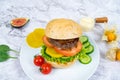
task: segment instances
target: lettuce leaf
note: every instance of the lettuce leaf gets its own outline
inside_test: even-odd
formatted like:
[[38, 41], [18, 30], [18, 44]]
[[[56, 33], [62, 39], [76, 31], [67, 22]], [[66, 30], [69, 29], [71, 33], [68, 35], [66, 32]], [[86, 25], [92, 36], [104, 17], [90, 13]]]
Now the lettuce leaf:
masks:
[[47, 60], [50, 61], [59, 63], [63, 63], [63, 64], [73, 61], [74, 59], [78, 59], [79, 55], [85, 51], [83, 51], [80, 52], [74, 56], [66, 57], [62, 57], [58, 58], [52, 57], [46, 53], [46, 47], [47, 46], [43, 45], [41, 51], [42, 56]]

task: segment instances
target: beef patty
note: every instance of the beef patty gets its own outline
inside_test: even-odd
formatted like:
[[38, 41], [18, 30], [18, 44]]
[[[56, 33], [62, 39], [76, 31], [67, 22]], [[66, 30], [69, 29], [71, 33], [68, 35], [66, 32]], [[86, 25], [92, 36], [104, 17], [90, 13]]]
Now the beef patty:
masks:
[[77, 47], [77, 45], [79, 38], [70, 39], [62, 40], [54, 39], [48, 38], [48, 41], [55, 46], [62, 49], [70, 49], [74, 47]]

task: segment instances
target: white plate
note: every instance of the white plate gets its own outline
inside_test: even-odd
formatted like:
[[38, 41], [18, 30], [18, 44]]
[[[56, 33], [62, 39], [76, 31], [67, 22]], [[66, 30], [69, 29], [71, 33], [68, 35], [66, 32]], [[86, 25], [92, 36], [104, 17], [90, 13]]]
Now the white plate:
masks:
[[90, 78], [95, 71], [99, 63], [99, 50], [96, 45], [94, 41], [90, 38], [89, 39], [92, 44], [93, 44], [94, 48], [94, 52], [90, 55], [92, 58], [92, 62], [88, 64], [84, 65], [86, 64], [82, 64], [78, 61], [74, 64], [68, 68], [62, 69], [53, 69], [51, 73], [47, 75], [42, 75], [44, 74], [40, 73], [39, 68], [34, 65], [33, 62], [34, 55], [40, 53], [40, 49], [36, 49], [29, 47], [25, 41], [24, 41], [23, 45], [21, 49], [20, 58], [20, 63], [25, 73], [33, 80], [86, 80]]

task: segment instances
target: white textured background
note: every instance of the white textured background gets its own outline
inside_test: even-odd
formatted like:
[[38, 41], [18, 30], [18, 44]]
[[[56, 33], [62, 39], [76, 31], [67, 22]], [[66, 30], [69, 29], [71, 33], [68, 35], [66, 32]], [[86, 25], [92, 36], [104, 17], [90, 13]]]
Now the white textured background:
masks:
[[[120, 0], [0, 0], [0, 44], [7, 44], [13, 49], [20, 51], [21, 46], [23, 38], [30, 32], [35, 28], [40, 27], [40, 26], [45, 27], [48, 21], [54, 18], [62, 18], [60, 17], [68, 18], [72, 19], [78, 22], [79, 22], [80, 18], [84, 16], [89, 16], [94, 18], [97, 17], [107, 16], [109, 19], [108, 25], [116, 24], [118, 26], [118, 30], [120, 33]], [[94, 74], [89, 80], [120, 80], [120, 62], [110, 62], [109, 60], [105, 59], [105, 52], [107, 51], [108, 47], [105, 42], [101, 42], [101, 38], [103, 31], [104, 26], [97, 23], [93, 31], [91, 32], [90, 33], [93, 38], [96, 42], [100, 50], [100, 56], [101, 54], [100, 63], [97, 69], [97, 70]], [[5, 62], [1, 63], [0, 64], [0, 80], [30, 80], [23, 71], [20, 65], [19, 59], [17, 60], [13, 60], [11, 59]], [[30, 22], [24, 27], [20, 29], [16, 29], [11, 27], [10, 24], [10, 20], [17, 17], [26, 17], [30, 18]], [[19, 55], [15, 55], [15, 54], [11, 52], [9, 53], [13, 56], [18, 56], [19, 58]]]

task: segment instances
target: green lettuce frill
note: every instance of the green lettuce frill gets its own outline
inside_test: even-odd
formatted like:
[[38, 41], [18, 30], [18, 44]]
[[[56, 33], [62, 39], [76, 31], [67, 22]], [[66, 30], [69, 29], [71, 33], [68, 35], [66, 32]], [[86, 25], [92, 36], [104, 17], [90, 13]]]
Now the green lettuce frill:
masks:
[[83, 55], [84, 51], [83, 49], [77, 54], [73, 56], [67, 57], [62, 57], [58, 58], [52, 57], [46, 53], [46, 46], [44, 44], [41, 49], [42, 56], [47, 60], [53, 62], [61, 63], [65, 64], [66, 63], [71, 62], [75, 59], [78, 59], [82, 52]]

